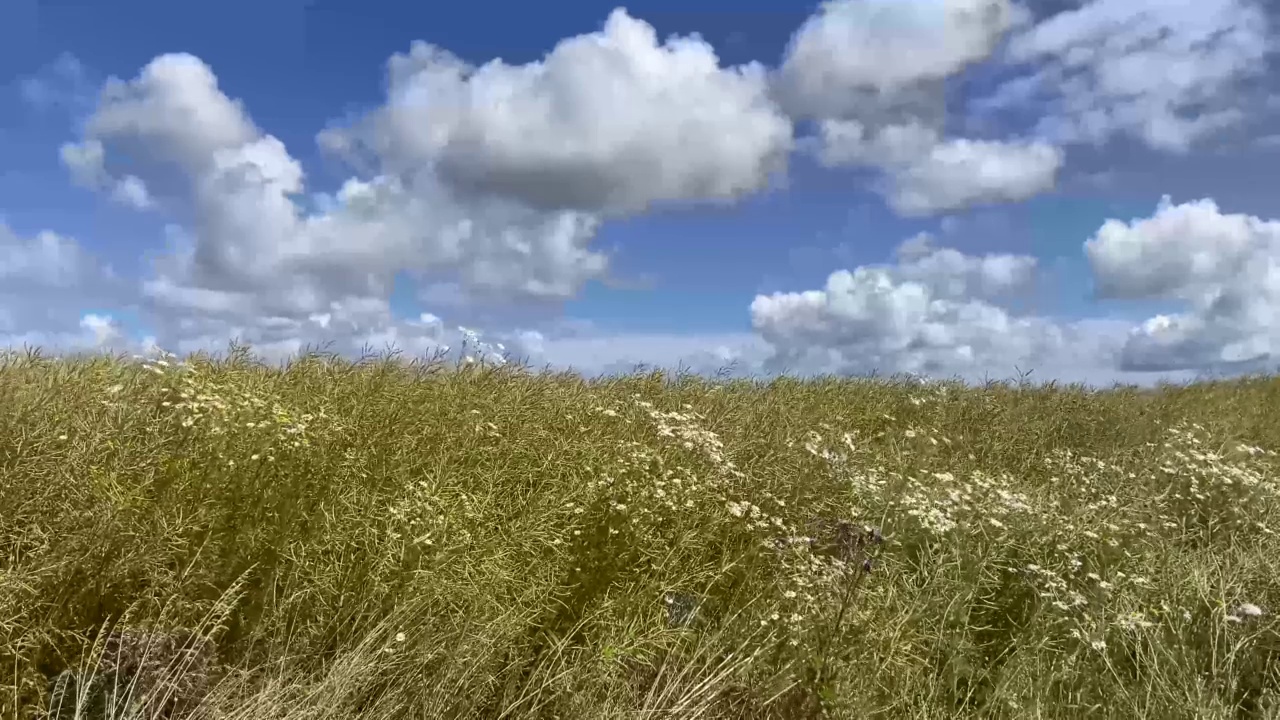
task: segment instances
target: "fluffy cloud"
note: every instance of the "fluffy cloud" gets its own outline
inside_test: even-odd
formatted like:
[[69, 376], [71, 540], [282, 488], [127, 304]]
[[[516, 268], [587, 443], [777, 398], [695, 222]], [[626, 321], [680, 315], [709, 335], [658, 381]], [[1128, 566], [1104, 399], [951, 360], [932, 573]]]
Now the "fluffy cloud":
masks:
[[154, 168], [158, 165], [177, 167], [189, 177], [197, 177], [213, 163], [216, 152], [234, 150], [259, 138], [262, 132], [253, 124], [241, 104], [223, 94], [213, 71], [198, 58], [183, 52], [159, 56], [146, 65], [134, 80], [109, 79], [99, 95], [97, 105], [84, 126], [85, 140], [78, 144], [64, 147], [80, 147], [80, 154], [93, 160], [82, 164], [102, 167], [105, 157], [103, 142], [112, 142], [115, 151], [125, 156], [137, 166]]
[[654, 202], [690, 200], [727, 201], [763, 188], [771, 175], [784, 170], [791, 142], [791, 123], [769, 99], [766, 70], [757, 64], [722, 69], [712, 48], [698, 37], [674, 37], [660, 44], [652, 27], [619, 9], [611, 13], [601, 31], [563, 40], [541, 61], [513, 67], [497, 60], [473, 68], [440, 48], [419, 42], [390, 61], [387, 105], [353, 128], [329, 130], [321, 139], [326, 146], [345, 153], [371, 151], [386, 172], [403, 173], [431, 165], [453, 189], [469, 194], [495, 194], [539, 208], [618, 213], [641, 211]]
[[606, 259], [588, 248], [599, 221], [585, 213], [540, 211], [499, 197], [459, 196], [426, 169], [400, 175], [348, 180], [319, 213], [305, 213], [295, 199], [307, 191], [304, 170], [278, 139], [257, 129], [241, 105], [222, 92], [211, 69], [190, 55], [166, 55], [153, 60], [133, 81], [109, 81], [79, 143], [65, 147], [64, 156], [88, 159], [71, 167], [90, 167], [99, 179], [116, 180], [112, 162], [138, 172], [141, 187], [166, 188], [165, 202], [192, 222], [174, 233], [170, 252], [160, 258], [142, 288], [161, 328], [175, 334], [174, 343], [205, 337], [181, 322], [189, 314], [218, 319], [227, 333], [254, 326], [260, 317], [286, 318], [298, 323], [337, 304], [386, 299], [395, 271], [451, 276], [469, 292], [492, 299], [557, 299], [572, 296], [585, 280], [605, 272]]
[[[285, 143], [256, 125], [244, 105], [223, 91], [213, 70], [191, 54], [157, 56], [132, 79], [109, 79], [60, 155], [73, 180], [134, 208], [159, 210], [171, 221], [167, 246], [132, 289], [67, 238], [48, 232], [26, 239], [0, 227], [0, 337], [71, 347], [117, 347], [130, 341], [108, 308], [140, 308], [163, 346], [178, 351], [217, 350], [233, 337], [276, 359], [322, 344], [349, 355], [393, 345], [414, 356], [457, 347], [466, 336], [430, 316], [396, 318], [389, 301], [395, 275], [407, 272], [433, 295], [467, 308], [553, 308], [608, 272], [608, 257], [592, 245], [601, 223], [664, 203], [729, 202], [762, 189], [786, 167], [795, 119], [818, 119], [817, 155], [825, 166], [874, 168], [876, 189], [899, 215], [920, 216], [1028, 198], [1053, 188], [1065, 158], [1057, 144], [1132, 135], [1157, 148], [1178, 150], [1238, 118], [1231, 95], [1266, 59], [1268, 29], [1257, 0], [1209, 0], [1172, 7], [1158, 0], [1094, 0], [1035, 23], [1010, 0], [829, 0], [797, 30], [776, 73], [755, 64], [727, 67], [697, 35], [660, 40], [651, 26], [615, 9], [599, 31], [565, 39], [537, 62], [469, 64], [434, 45], [419, 43], [388, 61], [386, 101], [363, 117], [320, 133], [317, 142], [349, 163], [353, 175], [332, 192], [320, 192]], [[491, 335], [518, 355], [593, 372], [627, 370], [636, 362], [709, 371], [734, 361], [747, 370], [904, 371], [973, 377], [1028, 367], [1104, 382], [1119, 363], [1134, 370], [1238, 366], [1275, 355], [1280, 294], [1276, 222], [1221, 213], [1210, 200], [1175, 206], [1166, 200], [1150, 219], [1107, 222], [1085, 246], [1100, 296], [1184, 302], [1185, 312], [1153, 318], [1138, 327], [1107, 320], [1072, 322], [1015, 314], [1004, 301], [1028, 289], [1037, 274], [1035, 259], [1019, 255], [968, 255], [920, 235], [899, 246], [893, 264], [834, 271], [820, 290], [757, 296], [750, 309], [756, 334], [728, 333], [718, 337], [558, 335], [541, 324]], [[1013, 41], [995, 57], [1014, 74], [985, 106], [1036, 112], [1036, 139], [948, 136], [946, 79], [991, 56], [1010, 33]], [[28, 100], [48, 106], [48, 93], [31, 84]]]
[[1275, 47], [1262, 3], [1255, 0], [1203, 0], [1173, 3], [1163, 0], [1095, 0], [1054, 15], [1014, 35], [1004, 61], [1032, 69], [1005, 84], [983, 104], [990, 109], [1050, 109], [1039, 123], [1039, 133], [1056, 141], [1100, 143], [1117, 134], [1129, 135], [1159, 150], [1184, 151], [1199, 138], [1242, 120], [1239, 92], [1246, 81], [1264, 74], [1268, 52]]
[[832, 273], [823, 289], [758, 296], [750, 307], [755, 328], [774, 350], [768, 366], [811, 372], [910, 372], [971, 377], [1016, 366], [1037, 368], [1043, 374], [1098, 383], [1150, 379], [1155, 372], [1169, 379], [1186, 379], [1193, 375], [1275, 370], [1280, 364], [1280, 221], [1222, 212], [1211, 199], [1175, 204], [1166, 196], [1151, 216], [1128, 221], [1108, 220], [1083, 245], [1098, 299], [1182, 303], [1185, 311], [1157, 315], [1137, 325], [1103, 318], [1065, 322], [1046, 317], [1016, 316], [1002, 305], [1002, 299], [1028, 289], [1035, 280], [1035, 258], [1015, 255], [972, 256], [937, 246], [924, 233], [901, 244], [893, 266], [865, 266]]
[[959, 209], [976, 204], [1025, 200], [1053, 188], [1064, 157], [1059, 149], [1040, 142], [1022, 143], [956, 139], [935, 145], [926, 156], [892, 171], [889, 201], [893, 208], [904, 215], [919, 215]]
[[796, 117], [848, 118], [866, 110], [865, 105], [878, 103], [923, 83], [941, 80], [990, 55], [1005, 32], [1020, 15], [1010, 0], [829, 0], [793, 34], [777, 76], [776, 91], [784, 106]]
[[[829, 167], [855, 165], [875, 168], [883, 174], [873, 185], [899, 215], [916, 216], [963, 209], [973, 205], [1024, 200], [1053, 188], [1065, 159], [1059, 145], [1100, 142], [1125, 134], [1159, 150], [1183, 152], [1199, 139], [1242, 121], [1246, 83], [1261, 76], [1274, 45], [1260, 0], [1219, 0], [1171, 5], [1163, 0], [1093, 0], [1039, 19], [1021, 5], [1003, 0], [829, 0], [795, 33], [775, 77], [774, 94], [793, 117], [819, 120], [819, 158]], [[1032, 139], [1000, 137], [942, 137], [950, 106], [959, 103], [977, 119], [988, 115], [984, 133], [1031, 121]], [[943, 82], [969, 66], [986, 60], [1000, 82], [991, 96], [974, 100], [946, 93]]]
[[942, 140], [936, 131], [917, 122], [884, 126], [873, 132], [859, 121], [827, 120], [820, 124], [820, 160], [829, 167], [844, 165], [865, 165], [877, 167], [886, 173], [881, 189], [893, 210], [908, 216], [925, 215], [956, 210], [979, 204], [1020, 201], [1053, 189], [1064, 159], [1062, 150], [1042, 142], [956, 139]]
[[1026, 287], [1035, 269], [1034, 257], [1008, 255], [968, 256], [954, 250], [934, 247], [928, 237], [916, 237], [900, 246], [896, 266], [864, 266], [832, 273], [821, 290], [756, 296], [751, 306], [753, 326], [774, 350], [769, 366], [804, 372], [864, 373], [874, 371], [885, 373], [906, 372], [946, 376], [979, 377], [990, 371], [1013, 373], [1015, 364], [1023, 368], [1081, 364], [1095, 370], [1106, 368], [1107, 349], [1102, 335], [1037, 317], [1016, 317], [992, 300]]
[[918, 121], [912, 121], [873, 128], [860, 121], [829, 119], [819, 122], [818, 158], [826, 166], [861, 165], [891, 167], [907, 166], [929, 154], [940, 142], [940, 135], [937, 130]]
[[[570, 299], [588, 281], [608, 273], [607, 256], [590, 248], [602, 218], [666, 201], [728, 201], [764, 187], [773, 173], [783, 171], [791, 143], [791, 124], [769, 97], [767, 74], [759, 64], [723, 69], [711, 48], [695, 36], [658, 42], [653, 28], [617, 9], [600, 31], [562, 41], [541, 61], [515, 67], [496, 61], [472, 68], [439, 48], [420, 43], [389, 61], [387, 104], [349, 126], [320, 134], [321, 145], [345, 156], [361, 173], [327, 196], [310, 190], [304, 169], [279, 139], [256, 127], [243, 104], [224, 93], [212, 69], [190, 54], [158, 56], [130, 80], [109, 79], [76, 142], [65, 144], [61, 155], [74, 180], [137, 207], [160, 207], [183, 224], [171, 229], [168, 251], [156, 258], [140, 289], [162, 340], [176, 347], [235, 335], [285, 347], [285, 337], [310, 338], [309, 317], [341, 314], [336, 308], [387, 302], [395, 273], [407, 272], [429, 288], [445, 288], [468, 306], [531, 306]], [[303, 209], [299, 197], [316, 197], [316, 211]], [[397, 326], [384, 316], [376, 326]]]
[[1093, 270], [1098, 294], [1103, 298], [1177, 300], [1187, 304], [1186, 312], [1157, 316], [1134, 329], [1124, 349], [1123, 366], [1134, 369], [1212, 368], [1280, 360], [1280, 222], [1246, 215], [1224, 213], [1209, 199], [1176, 205], [1166, 196], [1151, 217], [1124, 222], [1110, 219], [1084, 246]]
[[1034, 281], [1037, 263], [1036, 259], [1030, 256], [1005, 253], [993, 253], [981, 256], [966, 255], [952, 248], [937, 247], [929, 233], [921, 233], [900, 244], [896, 252], [898, 262], [896, 273], [900, 279], [924, 285], [935, 297], [954, 300], [973, 297], [992, 299], [1016, 295], [1028, 290]]

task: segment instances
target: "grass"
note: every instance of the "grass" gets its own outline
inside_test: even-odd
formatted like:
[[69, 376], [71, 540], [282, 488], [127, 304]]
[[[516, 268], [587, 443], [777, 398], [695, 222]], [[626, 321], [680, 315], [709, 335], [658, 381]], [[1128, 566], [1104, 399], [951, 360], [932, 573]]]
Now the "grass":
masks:
[[593, 381], [493, 367], [304, 358], [284, 369], [267, 368], [236, 351], [226, 358], [140, 363], [108, 358], [62, 361], [15, 353], [0, 359], [0, 718], [335, 718], [1269, 718], [1277, 687], [1280, 527], [1275, 448], [1280, 438], [1280, 380], [1255, 379], [1144, 391], [831, 379], [721, 382], [655, 374]]

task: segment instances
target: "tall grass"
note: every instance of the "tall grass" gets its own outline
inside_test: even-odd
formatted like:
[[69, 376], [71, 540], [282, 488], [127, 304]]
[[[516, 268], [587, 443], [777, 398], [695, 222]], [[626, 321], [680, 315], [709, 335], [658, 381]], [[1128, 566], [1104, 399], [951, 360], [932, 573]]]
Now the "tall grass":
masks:
[[1280, 594], [1276, 444], [1280, 439], [1280, 381], [1248, 380], [1144, 391], [831, 379], [719, 382], [655, 374], [594, 381], [474, 364], [461, 367], [312, 357], [271, 369], [238, 352], [222, 360], [47, 359], [28, 354], [0, 358], [0, 708], [5, 718], [853, 718], [1266, 718], [1276, 695]]

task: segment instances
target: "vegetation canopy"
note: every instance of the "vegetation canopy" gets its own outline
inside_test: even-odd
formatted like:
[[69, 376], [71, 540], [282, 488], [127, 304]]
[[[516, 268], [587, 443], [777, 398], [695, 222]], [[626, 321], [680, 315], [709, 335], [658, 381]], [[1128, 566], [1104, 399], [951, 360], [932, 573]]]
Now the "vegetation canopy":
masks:
[[4, 718], [944, 718], [1266, 718], [1276, 702], [1280, 560], [1277, 443], [1280, 433], [1280, 380], [1250, 379], [1147, 390], [826, 378], [735, 382], [657, 373], [593, 380], [478, 362], [454, 366], [383, 359], [349, 362], [316, 355], [271, 368], [238, 351], [224, 358], [44, 358], [33, 352], [0, 357], [0, 709]]

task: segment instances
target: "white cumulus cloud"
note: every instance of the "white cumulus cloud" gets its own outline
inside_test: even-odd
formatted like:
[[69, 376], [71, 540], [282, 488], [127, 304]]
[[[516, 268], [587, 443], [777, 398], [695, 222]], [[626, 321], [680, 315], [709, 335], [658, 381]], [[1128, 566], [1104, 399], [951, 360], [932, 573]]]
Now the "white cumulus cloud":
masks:
[[1280, 221], [1224, 212], [1209, 198], [1175, 205], [1166, 195], [1151, 217], [1128, 221], [1108, 220], [1084, 246], [1094, 273], [1098, 295], [1105, 298], [1179, 300], [1187, 307], [1182, 313], [1157, 315], [1133, 330], [1124, 350], [1124, 366], [1136, 369], [1208, 368], [1280, 361]]
[[1039, 317], [1017, 317], [994, 300], [1026, 286], [1034, 272], [1035, 258], [1003, 254], [972, 257], [951, 249], [934, 247], [929, 237], [915, 237], [900, 246], [897, 265], [861, 267], [833, 272], [822, 289], [757, 296], [750, 306], [753, 326], [774, 351], [769, 366], [803, 372], [866, 373], [916, 373], [939, 376], [981, 377], [986, 373], [1012, 375], [1016, 364], [1023, 369], [1065, 364], [1066, 355], [1087, 361], [1088, 369], [1106, 368], [1106, 351], [1099, 335]]
[[472, 196], [453, 191], [426, 168], [402, 175], [349, 179], [320, 213], [306, 212], [296, 200], [307, 191], [305, 171], [280, 140], [258, 129], [241, 104], [223, 93], [210, 67], [190, 55], [165, 55], [151, 61], [133, 81], [110, 80], [80, 142], [66, 146], [64, 156], [90, 159], [71, 167], [96, 167], [100, 177], [114, 179], [113, 160], [139, 174], [136, 183], [124, 174], [118, 181], [143, 193], [148, 187], [166, 188], [166, 201], [191, 220], [174, 232], [169, 252], [159, 257], [141, 289], [163, 329], [180, 339], [188, 338], [188, 314], [217, 318], [227, 331], [254, 327], [260, 317], [302, 319], [341, 303], [387, 298], [396, 271], [452, 276], [469, 292], [499, 302], [515, 299], [560, 299], [572, 296], [585, 281], [606, 271], [606, 257], [588, 248], [599, 221], [588, 213], [540, 210], [497, 196]]
[[862, 122], [848, 120], [827, 120], [820, 124], [819, 158], [826, 166], [857, 165], [876, 167], [886, 173], [880, 188], [892, 208], [900, 214], [914, 216], [953, 211], [976, 205], [1024, 200], [1052, 189], [1065, 159], [1060, 148], [1038, 141], [999, 141], [956, 138], [943, 140], [938, 132], [917, 122], [888, 125], [871, 132]]
[[1063, 161], [1062, 150], [1042, 142], [1008, 142], [962, 139], [953, 139], [938, 144], [918, 160], [891, 170], [890, 177], [889, 202], [894, 209], [905, 215], [920, 215], [960, 209], [973, 205], [1025, 200], [1052, 189]]
[[495, 194], [539, 208], [618, 213], [641, 211], [654, 202], [690, 200], [727, 201], [764, 188], [771, 175], [785, 170], [792, 134], [791, 124], [769, 97], [766, 69], [758, 64], [723, 68], [711, 46], [697, 37], [673, 37], [660, 44], [653, 27], [619, 9], [612, 11], [601, 31], [562, 40], [542, 60], [512, 67], [498, 59], [474, 68], [436, 46], [415, 42], [409, 53], [390, 60], [387, 104], [356, 127], [326, 131], [321, 141], [332, 149], [349, 152], [372, 151], [387, 172], [408, 172], [430, 165], [455, 189], [468, 194]]
[[[427, 312], [406, 320], [389, 298], [399, 275], [414, 277], [428, 310], [550, 314], [610, 271], [610, 258], [594, 241], [603, 223], [665, 204], [731, 202], [769, 188], [797, 147], [812, 147], [822, 166], [872, 169], [871, 186], [898, 215], [918, 217], [1023, 200], [1054, 189], [1065, 162], [1064, 147], [1127, 135], [1159, 150], [1180, 151], [1241, 120], [1241, 90], [1263, 72], [1274, 44], [1262, 0], [1086, 0], [1038, 21], [1014, 0], [827, 0], [793, 35], [779, 66], [726, 65], [699, 35], [659, 37], [653, 27], [619, 7], [593, 32], [563, 39], [532, 63], [467, 62], [436, 45], [418, 41], [386, 63], [386, 97], [371, 111], [318, 133], [320, 147], [347, 162], [351, 176], [335, 186], [318, 188], [296, 151], [263, 128], [203, 60], [184, 52], [157, 56], [129, 79], [109, 78], [59, 156], [74, 183], [169, 221], [165, 251], [149, 255], [142, 277], [125, 281], [69, 238], [49, 231], [24, 237], [0, 225], [0, 340], [95, 348], [128, 345], [125, 319], [136, 310], [168, 350], [218, 349], [236, 337], [271, 358], [330, 343], [346, 355], [393, 345], [412, 355], [458, 349], [468, 336]], [[733, 361], [753, 370], [916, 372], [974, 377], [1012, 373], [1015, 365], [1099, 381], [1115, 371], [1219, 368], [1277, 358], [1280, 333], [1280, 221], [1222, 212], [1211, 199], [1175, 205], [1166, 198], [1149, 218], [1107, 221], [1084, 245], [1099, 297], [1182, 304], [1137, 326], [1105, 319], [1069, 321], [1014, 312], [1010, 301], [1034, 286], [1036, 259], [1014, 254], [965, 254], [921, 233], [900, 245], [891, 263], [833, 271], [820, 289], [757, 296], [749, 309], [755, 332], [711, 336], [558, 334], [545, 325], [509, 323], [489, 337], [530, 358], [597, 372], [628, 368], [635, 362], [710, 370]], [[999, 89], [976, 105], [1028, 117], [1032, 132], [953, 135], [952, 106], [973, 100], [951, 91], [957, 74], [989, 62]], [[34, 107], [72, 106], [58, 94], [87, 98], [83, 68], [67, 59], [24, 89]], [[817, 137], [793, 140], [794, 123], [816, 120]]]

